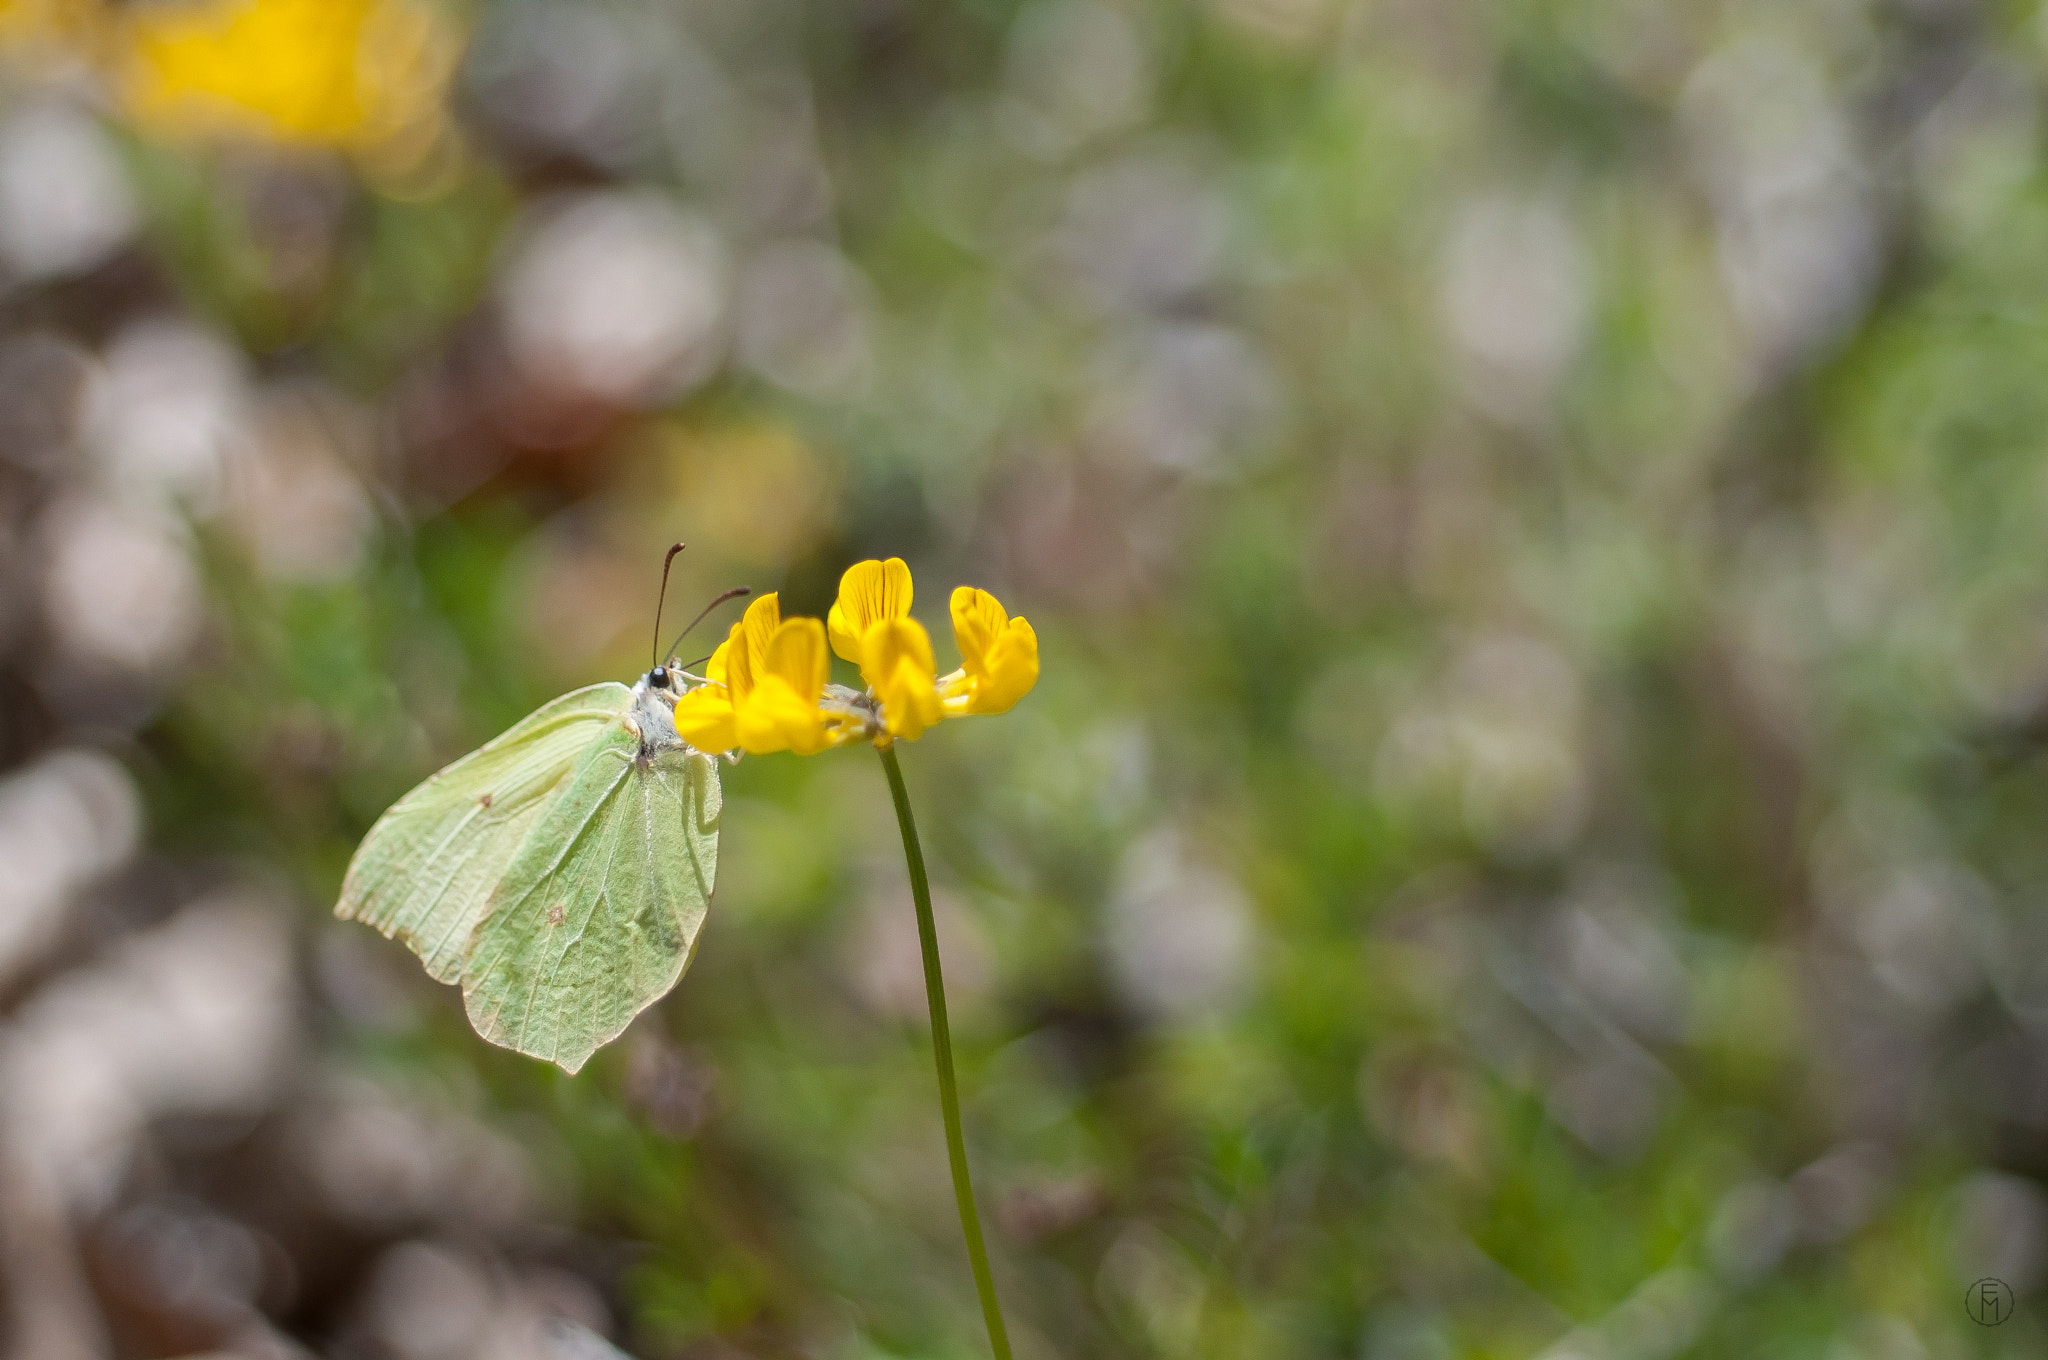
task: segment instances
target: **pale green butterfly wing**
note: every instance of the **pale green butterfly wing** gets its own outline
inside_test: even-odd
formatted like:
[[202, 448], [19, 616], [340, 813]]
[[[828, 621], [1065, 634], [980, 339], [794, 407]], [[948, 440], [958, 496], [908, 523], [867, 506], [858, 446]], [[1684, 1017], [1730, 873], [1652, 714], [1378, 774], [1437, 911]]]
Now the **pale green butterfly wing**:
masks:
[[338, 917], [359, 920], [410, 946], [436, 980], [452, 983], [460, 978], [470, 937], [523, 838], [599, 736], [624, 713], [633, 694], [625, 684], [605, 683], [576, 690], [547, 704], [498, 737], [430, 777], [386, 811], [372, 827], [350, 863], [336, 910]]
[[640, 739], [622, 724], [605, 732], [521, 841], [470, 937], [462, 981], [470, 1022], [485, 1039], [576, 1072], [596, 1048], [618, 1036], [638, 1013], [673, 987], [689, 962], [714, 884], [720, 789], [713, 758], [677, 746], [643, 755]]

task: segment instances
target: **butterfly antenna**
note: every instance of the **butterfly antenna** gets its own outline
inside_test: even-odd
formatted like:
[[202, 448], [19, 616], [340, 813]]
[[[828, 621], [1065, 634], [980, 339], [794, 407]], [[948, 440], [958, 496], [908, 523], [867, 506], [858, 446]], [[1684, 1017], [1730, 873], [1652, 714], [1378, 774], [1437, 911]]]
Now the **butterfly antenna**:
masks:
[[678, 541], [668, 550], [664, 560], [661, 586], [657, 606], [657, 614], [654, 626], [653, 645], [655, 653], [650, 663], [650, 671], [661, 664], [661, 657], [659, 651], [659, 636], [667, 582], [670, 568], [674, 557], [686, 547], [685, 543]]
[[751, 587], [736, 587], [722, 593], [709, 603], [675, 639], [668, 650], [668, 655], [674, 655], [678, 646], [713, 610], [729, 600], [751, 594]]

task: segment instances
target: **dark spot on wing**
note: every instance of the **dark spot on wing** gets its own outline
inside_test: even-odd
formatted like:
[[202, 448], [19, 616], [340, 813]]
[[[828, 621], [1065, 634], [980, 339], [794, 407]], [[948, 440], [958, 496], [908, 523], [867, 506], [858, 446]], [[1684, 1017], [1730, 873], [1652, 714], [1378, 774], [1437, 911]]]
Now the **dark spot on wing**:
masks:
[[483, 808], [488, 809], [493, 805], [493, 794], [487, 791], [479, 796], [477, 801]]
[[564, 921], [564, 905], [558, 901], [550, 904], [547, 910], [546, 919], [551, 926], [559, 926]]

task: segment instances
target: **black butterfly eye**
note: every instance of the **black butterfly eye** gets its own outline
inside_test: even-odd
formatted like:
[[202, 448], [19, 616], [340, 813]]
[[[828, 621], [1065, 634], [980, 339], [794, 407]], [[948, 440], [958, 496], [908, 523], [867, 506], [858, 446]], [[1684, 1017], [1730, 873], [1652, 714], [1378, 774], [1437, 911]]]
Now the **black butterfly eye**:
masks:
[[669, 682], [669, 678], [667, 668], [663, 666], [655, 666], [648, 674], [648, 680], [650, 685], [655, 688], [666, 688]]

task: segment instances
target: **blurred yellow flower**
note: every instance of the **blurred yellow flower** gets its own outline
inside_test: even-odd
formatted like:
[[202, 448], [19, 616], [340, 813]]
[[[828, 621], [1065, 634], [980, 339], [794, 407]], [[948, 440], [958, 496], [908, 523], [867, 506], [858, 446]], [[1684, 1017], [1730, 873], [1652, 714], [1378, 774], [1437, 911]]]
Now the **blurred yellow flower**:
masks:
[[677, 700], [674, 717], [679, 735], [701, 750], [718, 751], [738, 748], [760, 755], [784, 750], [808, 755], [837, 743], [844, 720], [820, 708], [830, 670], [824, 626], [814, 618], [781, 619], [777, 594], [769, 593], [756, 599], [709, 660], [706, 681]]
[[449, 23], [432, 10], [405, 0], [197, 0], [137, 7], [123, 32], [122, 93], [132, 114], [143, 127], [173, 135], [254, 137], [375, 152], [397, 143], [422, 144], [446, 122], [442, 99], [460, 47]]

